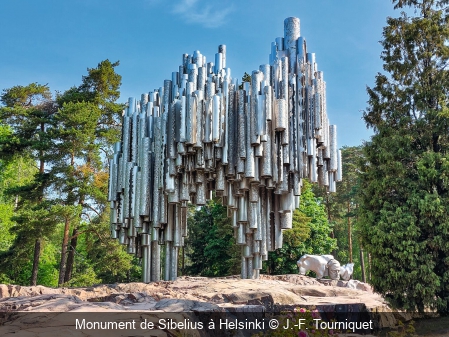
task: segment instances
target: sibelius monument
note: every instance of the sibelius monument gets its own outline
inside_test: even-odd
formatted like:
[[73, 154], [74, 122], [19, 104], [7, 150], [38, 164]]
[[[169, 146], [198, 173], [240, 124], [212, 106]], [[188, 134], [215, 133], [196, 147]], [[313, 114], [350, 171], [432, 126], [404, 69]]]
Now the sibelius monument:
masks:
[[[184, 54], [178, 71], [172, 73], [171, 80], [165, 80], [162, 87], [142, 96], [140, 102], [131, 97], [122, 119], [122, 140], [115, 145], [114, 156], [110, 161], [109, 199], [111, 207], [111, 236], [127, 247], [128, 252], [142, 258], [143, 282], [177, 279], [178, 249], [183, 246], [187, 230], [187, 204], [204, 205], [212, 196], [212, 191], [222, 198], [233, 224], [236, 243], [242, 246], [241, 278], [257, 278], [269, 251], [282, 247], [282, 230], [292, 228], [292, 213], [299, 205], [303, 177], [327, 187], [329, 192], [336, 192], [336, 182], [342, 180], [341, 154], [337, 147], [336, 125], [329, 125], [326, 107], [326, 87], [322, 72], [318, 71], [314, 53], [308, 53], [305, 39], [300, 36], [299, 19], [291, 17], [284, 20], [284, 37], [278, 37], [271, 45], [269, 63], [252, 72], [251, 83], [244, 82], [241, 90], [227, 67], [226, 46], [220, 44], [214, 62], [206, 63], [206, 57], [196, 50], [192, 55]], [[164, 261], [161, 261], [161, 247], [165, 248]], [[165, 272], [161, 276], [161, 263]]]

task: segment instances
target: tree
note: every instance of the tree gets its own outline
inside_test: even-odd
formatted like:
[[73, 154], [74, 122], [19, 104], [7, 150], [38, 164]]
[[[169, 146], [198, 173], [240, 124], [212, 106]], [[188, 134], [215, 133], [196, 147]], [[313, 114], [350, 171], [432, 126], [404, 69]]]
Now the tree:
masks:
[[363, 160], [363, 155], [362, 146], [351, 147], [343, 146], [341, 150], [343, 171], [342, 181], [337, 183], [337, 192], [331, 194], [327, 192], [327, 188], [314, 185], [313, 190], [316, 195], [322, 198], [325, 205], [329, 222], [333, 225], [332, 237], [337, 238], [338, 246], [334, 252], [334, 256], [342, 264], [354, 262], [354, 269], [353, 278], [357, 279], [361, 278], [366, 282], [364, 269], [363, 249], [360, 243], [360, 237], [358, 227], [358, 214], [359, 205], [360, 177], [359, 178], [360, 165]]
[[231, 219], [227, 217], [226, 207], [221, 204], [218, 200], [210, 200], [207, 204], [196, 211], [188, 219], [188, 236], [185, 243], [186, 247], [186, 254], [190, 262], [186, 269], [187, 274], [214, 277], [238, 274], [240, 269], [240, 247], [235, 244]]
[[449, 309], [449, 115], [448, 103], [449, 75], [447, 68], [449, 57], [448, 0], [392, 0], [396, 8], [411, 7], [415, 9], [415, 16], [409, 16], [403, 12], [399, 18], [388, 18], [383, 33], [383, 51], [381, 57], [387, 75], [379, 73], [376, 77], [375, 86], [368, 89], [369, 105], [364, 114], [365, 123], [374, 130], [375, 134], [364, 146], [364, 158], [362, 163], [359, 222], [363, 243], [372, 256], [372, 283], [374, 290], [386, 296], [394, 306], [410, 310], [423, 310], [428, 307], [447, 313]]
[[[33, 180], [34, 175], [37, 170], [35, 164], [31, 158], [23, 157], [14, 157], [13, 159], [7, 160], [0, 160], [0, 257], [0, 283], [9, 282], [11, 274], [11, 266], [6, 267], [3, 261], [5, 260], [4, 256], [13, 246], [16, 237], [14, 231], [16, 223], [13, 219], [14, 213], [18, 206], [18, 195], [13, 195], [7, 192], [28, 184]], [[0, 125], [0, 138], [7, 138], [11, 136], [12, 132], [9, 127]], [[20, 268], [25, 267], [20, 264]], [[29, 262], [28, 258], [25, 263]], [[29, 279], [26, 282], [28, 285]]]
[[242, 77], [241, 81], [242, 81], [240, 85], [239, 84], [239, 89], [242, 90], [243, 90], [243, 83], [248, 82], [246, 83], [251, 83], [251, 75], [249, 75], [246, 71]]
[[[99, 63], [97, 68], [88, 69], [88, 75], [83, 77], [81, 86], [70, 89], [57, 97], [59, 108], [58, 113], [55, 117], [56, 123], [50, 131], [54, 144], [51, 173], [55, 180], [55, 187], [60, 195], [60, 202], [67, 208], [64, 224], [59, 276], [59, 284], [67, 283], [71, 279], [76, 248], [81, 228], [88, 230], [92, 217], [101, 217], [101, 213], [107, 209], [107, 171], [104, 154], [108, 155], [114, 142], [118, 140], [119, 131], [118, 127], [122, 109], [122, 105], [115, 102], [119, 97], [120, 93], [121, 76], [115, 73], [115, 67], [120, 64], [106, 60]], [[72, 227], [72, 235], [69, 234]]]
[[[34, 179], [24, 186], [9, 192], [24, 198], [23, 202], [16, 202], [19, 207], [15, 210], [20, 215], [21, 210], [27, 214], [31, 208], [35, 214], [29, 219], [40, 219], [45, 222], [33, 222], [35, 227], [21, 226], [19, 230], [32, 232], [22, 233], [18, 237], [27, 237], [34, 240], [33, 266], [30, 281], [30, 285], [36, 285], [37, 280], [42, 240], [45, 234], [54, 223], [54, 219], [50, 219], [46, 216], [51, 205], [45, 201], [45, 192], [49, 185], [48, 175], [45, 170], [48, 153], [52, 147], [48, 137], [47, 128], [52, 123], [56, 109], [48, 86], [32, 83], [26, 86], [16, 86], [4, 90], [0, 98], [4, 106], [0, 108], [0, 123], [8, 126], [10, 131], [8, 137], [0, 137], [0, 156], [8, 160], [21, 156], [30, 158], [38, 163], [38, 171], [34, 175]], [[16, 244], [21, 245], [26, 243], [17, 241]], [[48, 224], [44, 221], [48, 219]]]
[[273, 252], [269, 252], [269, 257], [266, 263], [267, 271], [271, 274], [281, 274], [298, 273], [296, 261], [304, 254], [329, 254], [336, 246], [336, 241], [329, 236], [332, 230], [332, 228], [328, 221], [325, 206], [322, 199], [314, 196], [311, 184], [307, 180], [303, 180], [300, 207], [294, 211], [292, 229], [283, 231], [283, 246]]

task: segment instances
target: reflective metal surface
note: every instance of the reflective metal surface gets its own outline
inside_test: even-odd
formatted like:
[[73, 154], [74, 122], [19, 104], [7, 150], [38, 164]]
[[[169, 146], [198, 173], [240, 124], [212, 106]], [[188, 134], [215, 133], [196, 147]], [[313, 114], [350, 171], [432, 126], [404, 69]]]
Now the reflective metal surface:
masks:
[[318, 71], [315, 54], [307, 52], [305, 39], [300, 36], [299, 18], [287, 18], [284, 23], [284, 37], [279, 37], [271, 44], [269, 62], [252, 72], [251, 81], [239, 85], [237, 80], [232, 80], [225, 45], [219, 45], [214, 63], [207, 63], [205, 58], [199, 51], [182, 55], [182, 64], [160, 88], [142, 95], [140, 101], [130, 98], [122, 119], [122, 141], [114, 146], [114, 156], [110, 161], [109, 196], [111, 211], [111, 236], [127, 247], [128, 252], [142, 258], [143, 282], [157, 281], [161, 280], [161, 269], [165, 280], [173, 280], [177, 278], [178, 253], [187, 233], [187, 202], [204, 206], [214, 190], [223, 197], [233, 224], [236, 243], [242, 246], [242, 278], [257, 278], [269, 251], [282, 247], [282, 231], [292, 227], [293, 211], [298, 207], [303, 177], [327, 187], [329, 192], [335, 192], [337, 181], [341, 181], [341, 154], [337, 146], [336, 126], [329, 124], [326, 105], [326, 85], [322, 72]]

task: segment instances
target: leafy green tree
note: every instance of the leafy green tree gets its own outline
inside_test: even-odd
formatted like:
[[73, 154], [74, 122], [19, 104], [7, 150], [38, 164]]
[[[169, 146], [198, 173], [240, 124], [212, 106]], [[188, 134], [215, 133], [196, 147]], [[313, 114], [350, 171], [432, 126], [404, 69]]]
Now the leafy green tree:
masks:
[[336, 246], [336, 241], [330, 237], [332, 229], [328, 221], [325, 206], [321, 198], [317, 198], [313, 193], [311, 184], [306, 180], [304, 180], [301, 195], [300, 207], [296, 209], [293, 215], [293, 229], [283, 231], [283, 247], [269, 253], [268, 261], [265, 264], [267, 272], [271, 274], [289, 274], [299, 272], [296, 263], [303, 254], [329, 254]]
[[[27, 224], [21, 224], [17, 230], [25, 232], [19, 233], [19, 237], [34, 241], [34, 254], [27, 254], [33, 257], [33, 265], [30, 280], [30, 285], [35, 285], [37, 281], [42, 240], [47, 232], [54, 223], [53, 219], [48, 219], [46, 216], [51, 206], [45, 199], [46, 190], [49, 186], [48, 174], [45, 169], [48, 153], [52, 146], [48, 136], [47, 129], [52, 123], [56, 109], [48, 86], [32, 83], [26, 86], [15, 86], [3, 91], [0, 100], [3, 105], [0, 109], [0, 123], [8, 127], [8, 136], [0, 136], [0, 156], [6, 160], [12, 160], [20, 156], [31, 159], [37, 163], [38, 171], [34, 173], [34, 179], [27, 184], [8, 191], [17, 197], [15, 213], [19, 214], [23, 211], [28, 214], [31, 209], [35, 214], [29, 219], [39, 219], [44, 222], [33, 221], [32, 227]], [[17, 246], [29, 245], [28, 241], [15, 241], [16, 249], [23, 249]]]
[[210, 200], [207, 204], [194, 212], [188, 219], [188, 236], [185, 241], [186, 249], [186, 253], [189, 263], [185, 268], [187, 274], [212, 277], [231, 275], [240, 273], [240, 255], [241, 249], [235, 243], [231, 221], [227, 216], [226, 207], [216, 200]]
[[243, 88], [243, 83], [247, 82], [250, 83], [251, 83], [251, 75], [245, 72], [243, 76], [242, 77], [241, 81], [242, 81], [240, 85], [239, 84], [239, 89], [242, 90]]
[[120, 64], [106, 60], [99, 63], [97, 68], [88, 68], [88, 75], [83, 77], [81, 86], [70, 89], [57, 97], [59, 108], [58, 113], [55, 117], [55, 126], [50, 131], [54, 144], [51, 173], [55, 180], [55, 188], [60, 196], [60, 202], [68, 207], [77, 206], [78, 212], [75, 216], [65, 216], [58, 285], [69, 282], [72, 276], [78, 238], [81, 233], [92, 230], [91, 226], [93, 217], [100, 217], [107, 208], [107, 168], [104, 154], [108, 155], [114, 142], [118, 140], [120, 116], [123, 106], [115, 102], [120, 96], [119, 88], [121, 83], [121, 76], [115, 73], [115, 67]]
[[[67, 284], [74, 276], [73, 285], [96, 282], [101, 277], [114, 280], [130, 279], [130, 274], [138, 274], [130, 256], [126, 255], [119, 245], [102, 244], [103, 240], [92, 238], [103, 236], [108, 231], [105, 218], [108, 213], [107, 200], [108, 178], [106, 158], [111, 154], [112, 144], [119, 139], [121, 113], [124, 105], [116, 103], [120, 95], [121, 76], [115, 72], [116, 64], [106, 60], [99, 63], [97, 68], [89, 68], [80, 86], [69, 89], [52, 100], [48, 87], [34, 83], [25, 87], [19, 86], [4, 90], [1, 100], [3, 105], [0, 109], [0, 144], [1, 166], [5, 160], [12, 161], [16, 158], [30, 157], [32, 162], [37, 162], [38, 169], [26, 185], [21, 184], [8, 187], [8, 194], [16, 198], [8, 201], [8, 205], [0, 206], [1, 226], [11, 228], [12, 234], [0, 236], [0, 240], [8, 250], [1, 252], [0, 267], [9, 270], [3, 278], [20, 284], [24, 284], [24, 275], [30, 275], [31, 284], [36, 284], [38, 270], [45, 270], [45, 275], [38, 279], [50, 285]], [[60, 261], [58, 280], [50, 282], [54, 269], [48, 252], [54, 251], [54, 232], [59, 233], [63, 237], [61, 248], [57, 255]], [[101, 250], [103, 254], [116, 256], [121, 262], [109, 266], [97, 256]], [[35, 240], [34, 264], [30, 273], [29, 257], [34, 255], [30, 252], [31, 240]], [[37, 266], [43, 248], [46, 266]], [[57, 220], [56, 215], [63, 222], [61, 230], [55, 231]], [[13, 215], [12, 201], [18, 208]], [[0, 185], [0, 197], [6, 195]], [[79, 238], [82, 245], [77, 249]], [[79, 265], [74, 269], [75, 260]], [[96, 245], [86, 244], [95, 241]], [[87, 279], [81, 274], [90, 275]], [[129, 269], [136, 270], [129, 274]]]
[[383, 51], [381, 56], [387, 75], [379, 73], [376, 77], [375, 86], [368, 89], [369, 105], [364, 114], [365, 122], [376, 132], [370, 141], [365, 144], [361, 178], [359, 223], [364, 245], [372, 255], [372, 283], [374, 290], [386, 296], [394, 306], [411, 310], [423, 310], [428, 307], [447, 313], [449, 309], [449, 120], [448, 98], [449, 22], [447, 0], [393, 0], [395, 7], [400, 9], [410, 7], [416, 11], [413, 17], [403, 12], [399, 18], [388, 18], [383, 33]]
[[[135, 282], [141, 280], [141, 269], [138, 265], [138, 261], [131, 255], [127, 253], [123, 246], [119, 244], [117, 240], [111, 240], [110, 235], [109, 212], [103, 212], [100, 217], [95, 217], [90, 224], [90, 230], [86, 232], [84, 236], [80, 236], [81, 240], [81, 247], [79, 247], [77, 257], [81, 257], [87, 261], [89, 261], [88, 266], [90, 266], [95, 273], [96, 277], [103, 283], [128, 282]], [[74, 281], [79, 282], [79, 276], [84, 274], [85, 263], [79, 263], [74, 270], [74, 280], [70, 280], [72, 285]]]
[[[11, 230], [15, 224], [12, 220], [14, 212], [18, 205], [18, 195], [13, 195], [9, 192], [21, 186], [29, 184], [33, 179], [33, 177], [37, 170], [35, 164], [31, 158], [18, 156], [11, 160], [0, 160], [0, 251], [5, 251], [10, 247], [14, 240], [14, 236]], [[4, 136], [7, 137], [12, 133], [8, 126], [0, 126], [0, 138]]]
[[342, 170], [343, 172], [342, 181], [337, 183], [337, 193], [328, 193], [326, 187], [313, 186], [313, 190], [316, 195], [322, 198], [326, 208], [328, 219], [333, 226], [332, 236], [337, 240], [338, 246], [333, 253], [337, 260], [342, 264], [350, 262], [355, 264], [353, 278], [366, 281], [364, 270], [364, 266], [363, 249], [360, 243], [360, 238], [358, 226], [359, 193], [360, 187], [360, 180], [359, 173], [363, 155], [362, 146], [351, 147], [343, 146], [341, 150], [342, 152]]

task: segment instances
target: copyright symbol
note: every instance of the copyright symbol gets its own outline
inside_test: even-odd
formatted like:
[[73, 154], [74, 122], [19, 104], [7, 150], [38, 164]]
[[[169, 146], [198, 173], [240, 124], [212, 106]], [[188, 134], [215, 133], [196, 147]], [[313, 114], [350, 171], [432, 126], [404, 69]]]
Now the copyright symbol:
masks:
[[279, 326], [279, 322], [275, 319], [271, 319], [269, 322], [269, 327], [272, 329], [277, 329]]

